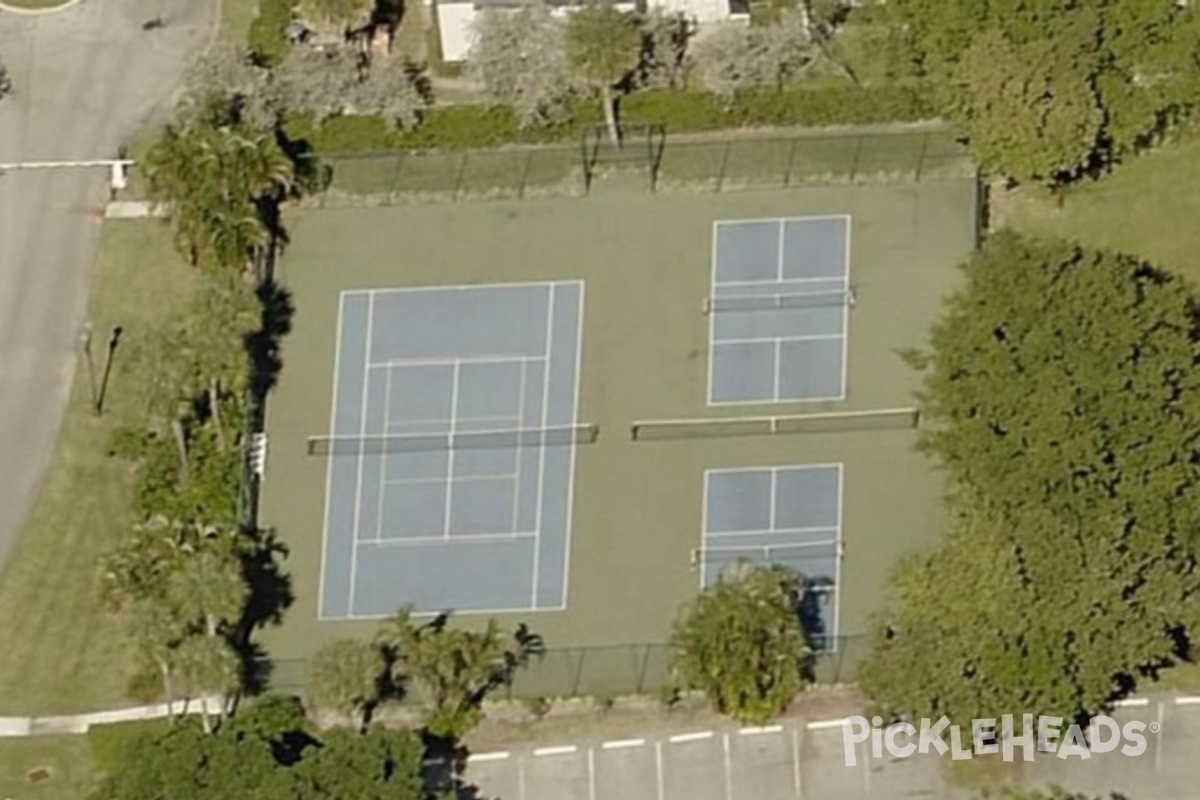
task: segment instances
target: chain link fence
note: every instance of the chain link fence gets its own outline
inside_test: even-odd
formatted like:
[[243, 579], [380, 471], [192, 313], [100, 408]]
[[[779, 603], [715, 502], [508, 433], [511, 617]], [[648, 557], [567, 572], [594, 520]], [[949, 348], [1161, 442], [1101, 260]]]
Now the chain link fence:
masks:
[[976, 173], [965, 149], [944, 129], [844, 134], [741, 135], [733, 137], [657, 137], [651, 132], [629, 137], [621, 149], [589, 139], [575, 145], [512, 147], [482, 150], [330, 154], [323, 158], [332, 171], [327, 190], [307, 200], [308, 204], [325, 207], [548, 196], [582, 196], [607, 176], [618, 173], [641, 173], [648, 191], [726, 191], [816, 185], [911, 181], [971, 177]]
[[[545, 655], [518, 673], [512, 685], [496, 695], [510, 699], [537, 698], [612, 697], [634, 695], [662, 695], [673, 687], [670, 665], [670, 647], [665, 643], [650, 643], [556, 648], [549, 648]], [[852, 682], [857, 664], [866, 656], [867, 642], [864, 636], [839, 637], [836, 649], [818, 654], [813, 666], [815, 680], [825, 684]], [[310, 676], [308, 660], [302, 659], [277, 659], [267, 662], [267, 683], [271, 690], [307, 697]]]

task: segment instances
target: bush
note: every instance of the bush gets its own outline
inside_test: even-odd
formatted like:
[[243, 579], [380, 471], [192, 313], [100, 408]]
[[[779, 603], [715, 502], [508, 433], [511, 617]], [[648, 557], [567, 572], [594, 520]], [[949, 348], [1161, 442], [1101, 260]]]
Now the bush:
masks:
[[171, 725], [167, 719], [155, 719], [97, 725], [90, 726], [87, 736], [95, 761], [104, 773], [113, 774], [127, 764], [140, 751], [162, 736]]
[[250, 48], [256, 59], [262, 66], [273, 67], [282, 62], [288, 53], [290, 46], [287, 37], [286, 30], [292, 19], [292, 8], [294, 3], [284, 0], [260, 0], [259, 11], [250, 28], [249, 35]]
[[[743, 93], [728, 101], [712, 93], [663, 89], [637, 92], [622, 99], [621, 118], [628, 124], [661, 123], [669, 133], [698, 132], [740, 128], [854, 125], [920, 121], [937, 117], [933, 102], [921, 85], [878, 87], [839, 87], [786, 91], [763, 90]], [[468, 149], [494, 147], [507, 144], [534, 144], [576, 141], [588, 127], [603, 122], [599, 104], [591, 100], [579, 100], [570, 105], [570, 123], [548, 127], [522, 130], [510, 108], [475, 105], [442, 106], [426, 110], [418, 127], [397, 132], [380, 118], [364, 116], [334, 117], [317, 126], [311, 118], [294, 117], [286, 125], [289, 138], [306, 141], [319, 153], [359, 153], [386, 150]]]

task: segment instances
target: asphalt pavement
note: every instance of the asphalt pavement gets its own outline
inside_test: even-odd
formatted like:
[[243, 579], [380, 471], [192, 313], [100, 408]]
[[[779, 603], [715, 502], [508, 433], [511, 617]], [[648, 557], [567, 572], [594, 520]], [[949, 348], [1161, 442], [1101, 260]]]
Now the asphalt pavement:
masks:
[[[215, 0], [84, 0], [68, 10], [30, 16], [0, 9], [0, 57], [8, 68], [16, 92], [0, 100], [0, 163], [110, 159], [155, 109], [165, 108], [188, 65], [210, 39], [217, 11]], [[0, 564], [10, 551], [48, 462], [65, 405], [86, 307], [90, 274], [98, 246], [103, 205], [107, 198], [108, 171], [101, 167], [46, 170], [6, 170], [0, 176]], [[161, 18], [165, 26], [143, 31], [144, 21]]]

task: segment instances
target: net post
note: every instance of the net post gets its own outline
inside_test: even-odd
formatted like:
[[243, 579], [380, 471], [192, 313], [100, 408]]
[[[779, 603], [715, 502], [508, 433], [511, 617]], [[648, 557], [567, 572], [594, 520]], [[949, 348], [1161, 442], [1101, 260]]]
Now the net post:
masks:
[[783, 188], [789, 188], [791, 184], [791, 178], [795, 156], [800, 137], [796, 136], [791, 139], [789, 151], [784, 174], [783, 184]]
[[406, 155], [403, 151], [396, 155], [396, 163], [392, 178], [389, 194], [389, 198], [394, 202], [398, 199], [401, 172], [406, 159]]
[[727, 167], [733, 145], [733, 140], [726, 140], [721, 163], [717, 179], [715, 190], [718, 194], [722, 191], [724, 186]]
[[458, 201], [461, 189], [464, 181], [469, 159], [469, 151], [463, 149], [461, 160], [452, 195], [452, 201]]
[[914, 180], [919, 183], [921, 180], [929, 142], [930, 134], [927, 130], [922, 137], [920, 149], [918, 153], [917, 160], [914, 171]]
[[523, 168], [521, 175], [518, 191], [518, 199], [524, 199], [526, 186], [535, 150], [531, 149], [527, 153]]

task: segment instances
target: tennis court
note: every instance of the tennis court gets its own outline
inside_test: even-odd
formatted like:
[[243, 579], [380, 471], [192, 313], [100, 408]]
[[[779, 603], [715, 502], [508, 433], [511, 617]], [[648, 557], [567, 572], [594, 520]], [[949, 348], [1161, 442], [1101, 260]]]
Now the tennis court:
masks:
[[328, 435], [308, 437], [307, 453], [328, 459], [319, 617], [328, 620], [384, 617], [406, 603], [419, 612], [559, 609], [565, 607], [575, 446], [595, 437], [595, 428], [576, 421], [584, 290], [582, 281], [346, 291], [341, 293], [331, 420]]
[[804, 576], [807, 588], [804, 612], [806, 626], [817, 649], [835, 650], [839, 627], [837, 598], [842, 549], [843, 464], [836, 463], [750, 468], [710, 469], [705, 472], [702, 545], [693, 558], [700, 565], [701, 587], [716, 583], [726, 569], [738, 563], [770, 564], [790, 567]]
[[849, 307], [854, 303], [849, 281], [850, 216], [840, 215], [769, 219], [725, 220], [713, 224], [712, 288], [704, 309], [710, 319], [709, 405], [721, 405], [845, 399], [846, 393], [846, 351]]

